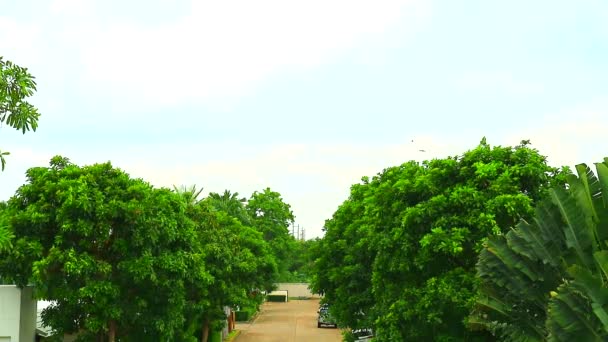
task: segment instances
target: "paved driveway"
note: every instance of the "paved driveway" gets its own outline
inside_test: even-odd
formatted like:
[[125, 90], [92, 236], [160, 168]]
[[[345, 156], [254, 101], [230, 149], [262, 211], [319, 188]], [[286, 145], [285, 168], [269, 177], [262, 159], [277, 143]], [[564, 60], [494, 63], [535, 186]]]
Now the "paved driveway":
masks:
[[319, 306], [319, 299], [312, 299], [310, 300], [292, 300], [287, 303], [266, 302], [262, 307], [261, 312], [252, 324], [237, 324], [236, 329], [241, 330], [241, 334], [236, 338], [235, 342], [311, 342], [337, 342], [341, 341], [341, 334], [338, 329], [330, 328], [317, 328], [317, 310]]

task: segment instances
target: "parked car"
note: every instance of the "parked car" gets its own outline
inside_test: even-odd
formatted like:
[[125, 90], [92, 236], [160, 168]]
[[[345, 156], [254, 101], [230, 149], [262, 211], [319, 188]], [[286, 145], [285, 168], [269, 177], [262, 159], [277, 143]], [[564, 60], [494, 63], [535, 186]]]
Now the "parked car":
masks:
[[318, 328], [320, 328], [323, 326], [331, 326], [335, 328], [337, 328], [337, 324], [335, 320], [331, 315], [329, 309], [329, 307], [321, 307], [318, 311]]
[[373, 333], [372, 329], [355, 329], [351, 331], [355, 339], [353, 340], [357, 342], [372, 341], [374, 336]]

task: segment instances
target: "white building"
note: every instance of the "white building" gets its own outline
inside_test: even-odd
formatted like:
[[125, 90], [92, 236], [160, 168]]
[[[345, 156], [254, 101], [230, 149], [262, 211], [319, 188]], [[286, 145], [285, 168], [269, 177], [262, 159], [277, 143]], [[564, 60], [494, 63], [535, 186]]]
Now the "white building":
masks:
[[37, 313], [37, 302], [33, 297], [33, 292], [31, 286], [21, 289], [14, 285], [0, 285], [0, 342], [35, 342], [35, 336]]

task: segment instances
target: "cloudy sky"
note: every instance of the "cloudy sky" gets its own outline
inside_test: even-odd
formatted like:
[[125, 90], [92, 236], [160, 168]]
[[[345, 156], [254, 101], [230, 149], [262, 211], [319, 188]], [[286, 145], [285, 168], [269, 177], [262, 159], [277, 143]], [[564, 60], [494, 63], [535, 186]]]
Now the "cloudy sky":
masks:
[[11, 152], [6, 171], [0, 174], [0, 200], [7, 200], [24, 181], [24, 173], [29, 167], [46, 165], [52, 156], [60, 154], [81, 165], [107, 161], [157, 186], [196, 185], [214, 193], [229, 189], [246, 196], [267, 186], [279, 192], [293, 208], [297, 223], [306, 228], [307, 237], [321, 236], [323, 223], [348, 195], [350, 185], [389, 166], [404, 162], [458, 154], [475, 147], [484, 135], [493, 145], [512, 145], [528, 138], [555, 166], [597, 161], [608, 155], [608, 4], [605, 0], [552, 1], [412, 0], [307, 0], [177, 1], [163, 0], [129, 1], [107, 0], [0, 0], [0, 56], [26, 67], [37, 77], [38, 91], [32, 100], [42, 114], [39, 131], [25, 135], [0, 126], [0, 147]]

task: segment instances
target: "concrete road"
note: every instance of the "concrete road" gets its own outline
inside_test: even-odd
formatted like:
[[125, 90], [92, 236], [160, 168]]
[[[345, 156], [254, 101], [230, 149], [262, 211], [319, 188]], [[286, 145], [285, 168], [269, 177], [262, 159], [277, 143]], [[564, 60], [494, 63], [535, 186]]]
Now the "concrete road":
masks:
[[235, 342], [336, 342], [341, 341], [341, 335], [340, 330], [332, 328], [317, 328], [317, 310], [319, 306], [319, 299], [312, 299], [310, 300], [292, 300], [286, 303], [267, 302], [262, 305], [261, 311], [257, 318], [250, 324], [245, 324], [237, 323], [236, 329], [241, 330], [241, 334], [236, 338]]

